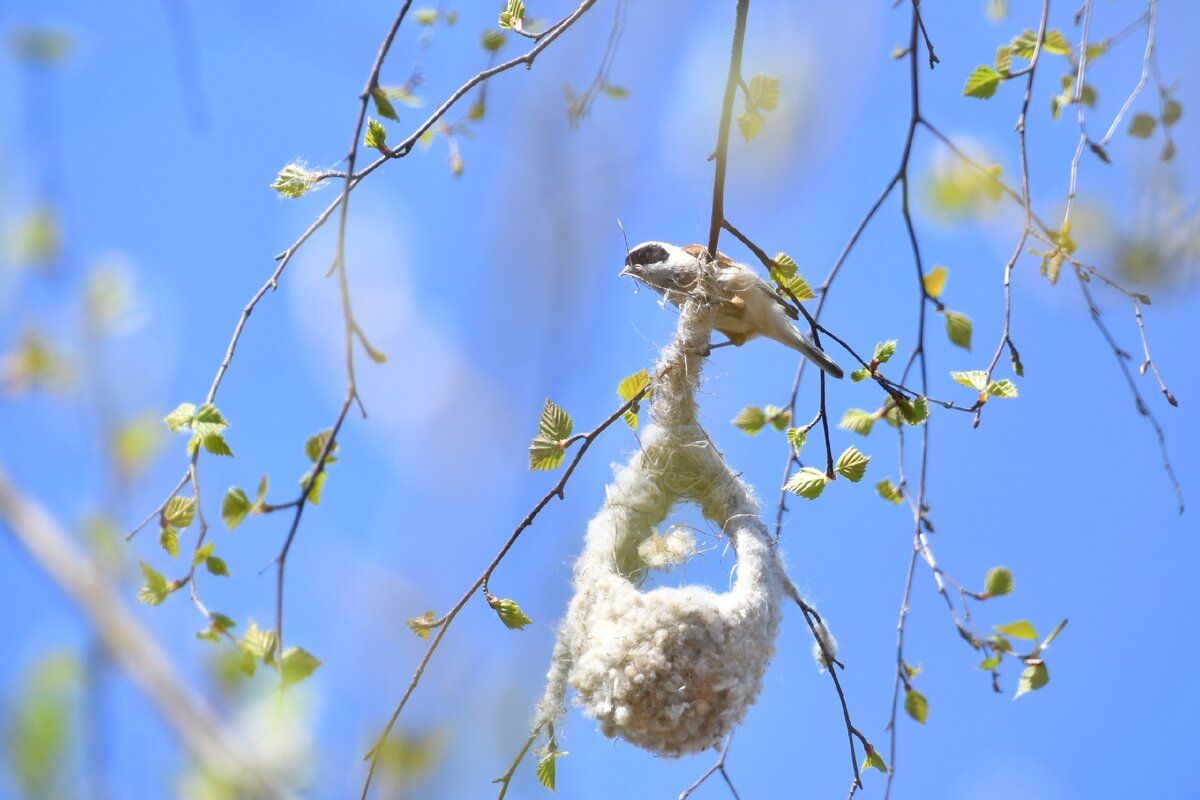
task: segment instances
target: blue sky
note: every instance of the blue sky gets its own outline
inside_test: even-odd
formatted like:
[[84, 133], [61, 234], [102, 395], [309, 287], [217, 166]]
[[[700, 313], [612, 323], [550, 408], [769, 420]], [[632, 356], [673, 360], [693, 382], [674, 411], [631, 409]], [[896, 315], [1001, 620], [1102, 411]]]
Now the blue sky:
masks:
[[[287, 636], [326, 661], [296, 695], [305, 712], [311, 797], [344, 797], [362, 785], [361, 755], [401, 694], [423, 648], [404, 623], [427, 609], [448, 609], [556, 477], [527, 471], [526, 447], [547, 396], [588, 429], [617, 406], [617, 381], [652, 362], [676, 319], [651, 293], [616, 279], [628, 240], [701, 241], [707, 236], [713, 141], [732, 13], [680, 3], [631, 4], [610, 81], [630, 89], [624, 102], [601, 98], [576, 130], [567, 125], [562, 84], [583, 88], [596, 72], [612, 17], [601, 4], [526, 71], [503, 74], [489, 88], [487, 117], [461, 145], [465, 173], [451, 178], [444, 141], [374, 173], [353, 196], [347, 248], [355, 312], [388, 364], [358, 363], [367, 420], [351, 414], [320, 507], [307, 512], [288, 567]], [[1051, 685], [1013, 703], [1017, 669], [1006, 664], [1003, 695], [994, 695], [974, 653], [957, 637], [927, 568], [917, 569], [905, 650], [931, 708], [926, 726], [900, 718], [897, 797], [1044, 798], [1187, 794], [1200, 693], [1188, 669], [1198, 652], [1185, 620], [1200, 552], [1193, 510], [1180, 517], [1154, 441], [1070, 277], [1051, 287], [1026, 257], [1014, 273], [1013, 334], [1027, 369], [1018, 400], [990, 403], [978, 430], [962, 414], [933, 414], [928, 493], [939, 561], [952, 576], [978, 588], [988, 567], [1005, 563], [1017, 576], [1014, 595], [973, 607], [980, 629], [1028, 617], [1043, 633], [1065, 616], [1072, 621], [1048, 654]], [[205, 394], [242, 306], [336, 189], [283, 201], [267, 185], [288, 161], [332, 167], [345, 152], [365, 74], [395, 9], [372, 1], [353, 10], [317, 3], [188, 6], [196, 81], [179, 79], [179, 50], [162, 3], [112, 8], [20, 0], [0, 7], [0, 30], [37, 23], [70, 29], [76, 49], [61, 70], [32, 78], [7, 57], [0, 65], [0, 216], [7, 231], [44, 191], [63, 209], [64, 253], [54, 273], [32, 273], [6, 261], [0, 279], [0, 351], [33, 323], [77, 354], [79, 286], [97, 263], [117, 264], [133, 285], [132, 311], [108, 345], [103, 393], [123, 417], [154, 416]], [[727, 215], [769, 251], [786, 250], [817, 284], [898, 164], [908, 113], [907, 66], [888, 55], [907, 36], [908, 14], [885, 3], [752, 4], [745, 72], [779, 75], [783, 98], [758, 141], [732, 147]], [[594, 445], [566, 491], [529, 529], [493, 578], [493, 592], [518, 599], [535, 624], [507, 632], [480, 599], [466, 607], [400, 726], [442, 737], [442, 765], [410, 792], [412, 797], [482, 797], [522, 743], [570, 590], [570, 565], [612, 470], [638, 446], [629, 431], [613, 429]], [[223, 489], [269, 476], [284, 501], [307, 466], [303, 441], [332, 422], [344, 390], [337, 285], [322, 277], [334, 251], [331, 230], [310, 240], [251, 318], [219, 398], [236, 458], [201, 460], [210, 519]], [[815, 503], [793, 498], [782, 544], [792, 577], [830, 620], [847, 667], [842, 678], [856, 725], [882, 746], [894, 671], [896, 619], [911, 542], [911, 515], [878, 499], [868, 484], [896, 473], [896, 438], [884, 427], [865, 439], [835, 430], [834, 452], [852, 443], [874, 456], [863, 485], [838, 481]], [[832, 686], [814, 668], [803, 618], [789, 612], [762, 697], [737, 735], [728, 768], [742, 796], [844, 796], [849, 780], [844, 730]], [[128, 529], [159, 502], [184, 468], [183, 440], [170, 441], [125, 497], [108, 497], [92, 394], [6, 396], [0, 404], [0, 458], [15, 479], [71, 527], [102, 506]], [[1040, 3], [1014, 0], [1008, 22], [989, 22], [984, 4], [929, 1], [924, 14], [941, 63], [921, 74], [927, 118], [1015, 176], [1018, 86], [1006, 85], [988, 102], [960, 97], [964, 77], [1020, 29], [1035, 25]], [[915, 218], [926, 262], [949, 268], [945, 302], [975, 319], [972, 353], [952, 346], [935, 318], [929, 334], [931, 395], [970, 402], [947, 372], [986, 366], [1002, 324], [1001, 270], [1020, 230], [1015, 209], [998, 205], [987, 218], [952, 224], [918, 201]], [[700, 401], [706, 428], [773, 517], [785, 448], [781, 435], [746, 436], [727, 423], [743, 406], [786, 402], [795, 366], [791, 351], [761, 340], [713, 354]], [[864, 353], [886, 338], [911, 348], [915, 329], [912, 260], [894, 199], [863, 237], [831, 294], [824, 323]], [[1194, 351], [1196, 260], [1154, 285], [1145, 317], [1154, 356], [1182, 408], [1168, 408], [1148, 375], [1138, 381], [1164, 428], [1184, 494], [1197, 497]], [[84, 647], [89, 637], [79, 615], [6, 536], [0, 536], [0, 697], [14, 702], [25, 674], [50, 651]], [[607, 739], [575, 711], [562, 741], [558, 797], [675, 796], [710, 764], [710, 756], [665, 761]], [[113, 797], [171, 794], [185, 759], [156, 714], [118, 674], [101, 675], [104, 775]], [[1112, 263], [1111, 240], [1143, 230], [1148, 186], [1162, 183], [1158, 146], [1117, 134], [1107, 166], [1085, 157], [1080, 178], [1081, 255], [1101, 266]], [[1149, 216], [1171, 232], [1197, 224], [1196, 50], [1189, 38], [1200, 19], [1189, 3], [1161, 3], [1158, 39], [1162, 75], [1185, 109], [1170, 170], [1190, 218], [1167, 225], [1162, 202]], [[269, 565], [287, 529], [276, 514], [212, 534], [233, 575], [203, 582], [206, 602], [239, 621], [272, 619], [275, 585]], [[1047, 220], [1061, 215], [1077, 128], [1072, 110], [1052, 123], [1046, 101], [1058, 88], [1058, 64], [1036, 83], [1029, 125], [1032, 197]], [[477, 36], [496, 16], [490, 5], [437, 30], [423, 64], [426, 110], [484, 64]], [[201, 620], [184, 596], [138, 609], [190, 681], [203, 686], [213, 646], [192, 637]], [[1097, 62], [1098, 120], [1110, 120], [1140, 71], [1140, 31]], [[1140, 346], [1128, 304], [1096, 287], [1105, 320], [1136, 361]], [[383, 73], [384, 84], [402, 83], [414, 62], [417, 30], [404, 28]], [[830, 387], [830, 413], [879, 404], [878, 390], [846, 381]], [[1142, 10], [1138, 2], [1097, 3], [1096, 36], [1109, 35]], [[920, 195], [940, 151], [925, 135], [912, 152], [913, 188]], [[734, 561], [717, 549], [687, 574], [720, 585]], [[140, 535], [123, 556], [171, 568], [151, 535]], [[544, 797], [527, 764], [509, 796]], [[799, 416], [809, 419], [818, 401], [811, 373], [801, 391]], [[402, 108], [397, 139], [426, 113]], [[1075, 39], [1066, 6], [1050, 19]], [[865, 796], [882, 796], [881, 776], [869, 774]], [[1133, 110], [1154, 110], [1149, 89]], [[727, 797], [716, 783], [695, 796]], [[530, 13], [557, 18], [561, 3]]]

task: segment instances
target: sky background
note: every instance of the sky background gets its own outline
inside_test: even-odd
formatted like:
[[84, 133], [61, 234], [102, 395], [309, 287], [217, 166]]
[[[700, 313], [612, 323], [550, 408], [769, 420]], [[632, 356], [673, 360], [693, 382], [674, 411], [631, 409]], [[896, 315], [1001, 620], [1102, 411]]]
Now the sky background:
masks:
[[[547, 396], [587, 431], [616, 408], [619, 379], [653, 363], [676, 318], [652, 293], [617, 278], [628, 240], [702, 241], [707, 237], [716, 124], [733, 4], [629, 3], [610, 81], [629, 90], [628, 100], [600, 99], [576, 129], [568, 125], [563, 83], [580, 90], [594, 78], [614, 16], [602, 3], [535, 62], [490, 84], [487, 115], [460, 144], [464, 174], [452, 178], [444, 139], [372, 174], [352, 196], [346, 255], [355, 313], [387, 364], [359, 360], [359, 388], [370, 418], [351, 413], [319, 507], [307, 511], [288, 564], [285, 634], [326, 662], [291, 698], [289, 723], [271, 726], [269, 678], [226, 694], [211, 677], [215, 646], [193, 638], [202, 620], [182, 592], [157, 608], [136, 606], [182, 674], [248, 731], [264, 725], [308, 797], [357, 796], [363, 755], [401, 695], [424, 648], [404, 620], [454, 603], [557, 475], [528, 472], [526, 449]], [[0, 353], [34, 325], [73, 359], [79, 380], [66, 392], [6, 393], [0, 400], [0, 463], [76, 534], [96, 512], [128, 531], [160, 502], [185, 468], [184, 441], [162, 432], [158, 454], [128, 487], [114, 490], [101, 436], [105, 417], [157, 420], [181, 402], [203, 399], [244, 304], [337, 189], [285, 201], [267, 187], [289, 161], [333, 168], [346, 151], [362, 84], [395, 9], [390, 3], [96, 4], [20, 0], [0, 5], [0, 32], [38, 24], [69, 30], [75, 46], [61, 68], [32, 71], [7, 54], [0, 64], [0, 217], [7, 239], [41, 197], [61, 208], [62, 255], [38, 271], [5, 254], [0, 276]], [[1014, 272], [1013, 333], [1026, 369], [1018, 400], [990, 403], [977, 430], [965, 414], [933, 412], [928, 489], [936, 555], [949, 574], [978, 589], [988, 568], [1004, 563], [1016, 575], [1013, 595], [972, 606], [979, 629], [1027, 618], [1044, 634], [1065, 616], [1071, 621], [1047, 655], [1051, 684], [1014, 703], [1018, 668], [1006, 661], [998, 696], [953, 627], [927, 568], [918, 564], [905, 647], [930, 707], [926, 726], [900, 715], [896, 796], [979, 800], [1190, 795], [1200, 693], [1190, 668], [1199, 653], [1187, 621], [1200, 554], [1194, 510], [1180, 515], [1155, 442], [1069, 274], [1051, 287], [1026, 256]], [[754, 2], [750, 15], [744, 72], [779, 75], [783, 94], [760, 139], [731, 147], [727, 216], [770, 252], [788, 251], [815, 286], [898, 165], [909, 112], [907, 63], [889, 56], [908, 37], [908, 9], [883, 2]], [[446, 638], [398, 729], [438, 747], [439, 760], [403, 797], [487, 797], [524, 739], [570, 590], [570, 567], [612, 472], [638, 445], [619, 425], [595, 442], [566, 491], [524, 535], [491, 581], [496, 594], [517, 599], [535, 624], [508, 632], [481, 599], [472, 600]], [[1169, 408], [1149, 375], [1138, 383], [1162, 424], [1185, 497], [1200, 497], [1195, 369], [1198, 186], [1196, 7], [1162, 2], [1157, 36], [1162, 77], [1184, 108], [1170, 165], [1156, 159], [1163, 141], [1114, 136], [1108, 165], [1084, 156], [1074, 232], [1084, 259], [1116, 273], [1122, 244], [1193, 239], [1192, 250], [1138, 285], [1155, 300], [1144, 312], [1154, 356], [1181, 408]], [[218, 399], [235, 459], [200, 459], [209, 520], [226, 488], [270, 475], [273, 501], [290, 500], [307, 465], [303, 441], [331, 424], [345, 389], [337, 284], [323, 276], [334, 252], [331, 228], [313, 236], [251, 317]], [[835, 429], [834, 453], [853, 443], [874, 457], [862, 485], [838, 481], [815, 503], [793, 498], [781, 541], [791, 576], [827, 618], [841, 645], [842, 680], [856, 726], [883, 748], [895, 667], [895, 626], [912, 540], [910, 511], [882, 502], [871, 485], [896, 473], [896, 437], [882, 425], [866, 439]], [[850, 783], [843, 722], [832, 686], [814, 667], [804, 620], [789, 608], [761, 698], [737, 734], [727, 767], [742, 797], [843, 797]], [[927, 200], [946, 153], [919, 134], [911, 160], [917, 230], [926, 264], [949, 268], [944, 302], [975, 320], [972, 352], [950, 345], [936, 317], [928, 334], [932, 396], [971, 402], [947, 372], [986, 367], [1001, 332], [1001, 272], [1021, 227], [1012, 203], [954, 217]], [[920, 71], [926, 117], [1014, 179], [1020, 86], [1006, 85], [988, 102], [960, 96], [965, 77], [1017, 32], [1036, 25], [1040, 3], [1013, 0], [1007, 21], [989, 21], [985, 2], [926, 1], [925, 20], [941, 64]], [[69, 796], [174, 796], [188, 761], [155, 711], [117, 671], [87, 662], [88, 725], [72, 717], [74, 748], [60, 775]], [[732, 466], [756, 487], [772, 520], [787, 445], [772, 431], [749, 437], [727, 423], [743, 406], [787, 402], [796, 356], [768, 340], [714, 352], [700, 397], [702, 421]], [[831, 293], [823, 323], [863, 352], [894, 337], [905, 354], [915, 341], [916, 281], [895, 197], [860, 241]], [[11, 713], [53, 653], [87, 654], [91, 635], [78, 612], [7, 536], [0, 536], [0, 707]], [[713, 761], [709, 754], [669, 761], [604, 738], [575, 710], [560, 741], [559, 798], [675, 797]], [[205, 602], [239, 622], [274, 618], [274, 559], [291, 519], [277, 514], [209, 532], [232, 577], [201, 576]], [[1061, 218], [1077, 131], [1073, 108], [1053, 123], [1047, 106], [1067, 62], [1056, 57], [1036, 81], [1029, 122], [1031, 195], [1047, 221]], [[425, 110], [402, 107], [389, 135], [396, 142], [486, 60], [477, 42], [499, 8], [463, 3], [456, 26], [437, 26], [423, 60]], [[81, 345], [81, 287], [100, 265], [128, 281], [130, 306], [98, 350]], [[1106, 127], [1139, 75], [1145, 32], [1136, 31], [1095, 65], [1096, 130]], [[123, 592], [135, 607], [138, 559], [178, 575], [151, 530], [118, 549]], [[1138, 365], [1140, 346], [1128, 302], [1095, 285], [1104, 319]], [[401, 84], [411, 72], [420, 29], [404, 26], [381, 75], [383, 84]], [[846, 381], [829, 386], [830, 414], [879, 405], [878, 387]], [[1144, 10], [1141, 2], [1096, 2], [1093, 39], [1113, 34]], [[685, 574], [721, 587], [735, 560], [716, 546]], [[508, 796], [544, 797], [528, 760]], [[810, 419], [818, 402], [811, 372], [801, 388], [799, 418]], [[1076, 41], [1070, 6], [1055, 4], [1050, 23]], [[530, 5], [530, 15], [558, 19], [572, 4]], [[883, 776], [869, 773], [864, 797], [882, 796]], [[18, 796], [10, 778], [0, 774], [0, 797]], [[1155, 112], [1152, 87], [1132, 107]], [[715, 781], [694, 797], [729, 796]], [[724, 251], [749, 259], [727, 236]]]

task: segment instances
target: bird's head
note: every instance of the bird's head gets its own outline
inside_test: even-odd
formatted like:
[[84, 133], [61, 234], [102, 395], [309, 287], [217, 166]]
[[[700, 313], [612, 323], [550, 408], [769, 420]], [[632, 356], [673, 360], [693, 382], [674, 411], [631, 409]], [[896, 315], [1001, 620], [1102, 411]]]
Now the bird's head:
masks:
[[629, 251], [620, 277], [628, 276], [662, 294], [670, 292], [685, 293], [694, 288], [700, 276], [701, 262], [683, 248], [664, 242], [651, 241], [640, 244]]

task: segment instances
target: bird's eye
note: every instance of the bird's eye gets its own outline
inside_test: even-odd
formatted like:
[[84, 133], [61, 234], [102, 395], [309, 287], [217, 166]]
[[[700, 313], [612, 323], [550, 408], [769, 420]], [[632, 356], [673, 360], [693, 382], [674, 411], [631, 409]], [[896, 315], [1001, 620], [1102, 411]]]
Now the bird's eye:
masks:
[[628, 254], [625, 264], [632, 266], [645, 266], [665, 262], [669, 257], [667, 250], [659, 244], [649, 243], [637, 247]]

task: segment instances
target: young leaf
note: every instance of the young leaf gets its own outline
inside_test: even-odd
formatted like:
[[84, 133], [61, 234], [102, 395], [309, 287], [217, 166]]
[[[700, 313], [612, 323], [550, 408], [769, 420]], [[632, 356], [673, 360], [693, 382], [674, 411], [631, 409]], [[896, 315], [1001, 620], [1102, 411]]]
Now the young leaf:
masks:
[[767, 422], [767, 416], [763, 410], [754, 406], [747, 406], [740, 411], [730, 422], [747, 434], [754, 435], [760, 432]]
[[757, 111], [746, 111], [738, 114], [737, 119], [738, 128], [747, 143], [752, 140], [760, 133], [765, 121], [764, 117]]
[[864, 436], [869, 434], [876, 419], [874, 414], [861, 409], [851, 408], [845, 412], [841, 421], [838, 426], [840, 429], [849, 430]]
[[785, 484], [783, 488], [788, 491], [810, 500], [818, 497], [823, 491], [828, 481], [826, 474], [821, 470], [811, 467], [804, 467], [793, 475]]
[[566, 754], [558, 751], [550, 751], [545, 753], [536, 765], [536, 774], [539, 781], [545, 788], [553, 792], [555, 790], [556, 778], [556, 761], [560, 756]]
[[[383, 88], [376, 86], [371, 93], [377, 114], [382, 117], [396, 121], [400, 120], [387, 94]], [[368, 146], [376, 147], [378, 145], [372, 145], [368, 142]]]
[[764, 410], [766, 420], [778, 431], [782, 431], [786, 430], [791, 420], [791, 412], [787, 409], [772, 405], [767, 405]]
[[382, 151], [387, 151], [386, 138], [386, 129], [378, 120], [369, 118], [368, 121], [368, 127], [364, 141], [366, 147]]
[[[643, 369], [622, 379], [617, 388], [617, 392], [621, 399], [628, 402], [649, 385], [649, 378], [647, 370]], [[636, 430], [638, 425], [638, 414], [633, 408], [623, 414], [623, 419], [631, 428]]]
[[289, 647], [282, 654], [280, 660], [280, 675], [284, 685], [292, 685], [306, 679], [321, 666], [323, 662], [302, 648], [298, 647]]
[[286, 198], [294, 199], [303, 196], [315, 183], [319, 173], [309, 170], [297, 163], [291, 163], [282, 168], [269, 188]]
[[[305, 442], [304, 449], [305, 454], [311, 462], [316, 463], [324, 449], [328, 440], [332, 433], [332, 429], [328, 429], [319, 433], [309, 437]], [[334, 463], [335, 459], [331, 456], [326, 459], [326, 464]], [[331, 454], [337, 450], [336, 440], [331, 449]]]
[[989, 597], [994, 597], [1006, 595], [1010, 593], [1013, 587], [1013, 576], [1010, 570], [1004, 567], [994, 567], [987, 572], [985, 579], [985, 594]]
[[1001, 79], [1000, 74], [990, 66], [980, 64], [969, 76], [963, 89], [963, 95], [984, 99], [992, 97], [995, 93]]
[[894, 504], [900, 504], [903, 500], [903, 495], [902, 491], [891, 483], [890, 478], [885, 478], [874, 486], [878, 493], [882, 498]]
[[519, 27], [524, 15], [524, 4], [522, 0], [508, 0], [506, 6], [505, 10], [501, 12], [499, 19], [499, 27], [503, 29], [511, 29], [514, 27]]
[[164, 421], [168, 428], [172, 432], [179, 432], [184, 429], [190, 427], [196, 409], [193, 403], [182, 403], [165, 417]]
[[164, 526], [168, 525], [180, 528], [186, 528], [192, 523], [195, 513], [195, 497], [182, 497], [177, 495], [169, 499], [163, 509], [161, 516]]
[[209, 402], [202, 405], [196, 410], [190, 426], [194, 432], [202, 437], [212, 434], [219, 434], [230, 426], [219, 410]]
[[200, 442], [206, 451], [214, 455], [227, 456], [233, 457], [233, 453], [222, 434], [218, 433], [211, 433], [206, 435], [200, 436]]
[[1010, 399], [1018, 396], [1018, 392], [1014, 383], [1008, 379], [1002, 379], [990, 382], [985, 390], [990, 395], [1005, 399]]
[[160, 536], [160, 546], [173, 558], [178, 557], [179, 541], [178, 530], [170, 526], [166, 526], [161, 529]]
[[1138, 113], [1131, 121], [1128, 132], [1131, 136], [1141, 139], [1148, 139], [1153, 133], [1156, 126], [1156, 122], [1155, 118], [1145, 113]]
[[993, 670], [1001, 663], [1002, 657], [998, 655], [993, 655], [986, 658], [978, 664], [978, 668], [982, 670]]
[[871, 376], [871, 372], [864, 368], [852, 371], [849, 377], [853, 383], [857, 383]]
[[976, 389], [982, 391], [986, 388], [987, 374], [984, 370], [959, 371], [957, 372], [953, 371], [949, 374], [955, 382], [967, 387]]
[[420, 638], [424, 640], [429, 640], [431, 629], [435, 616], [433, 610], [428, 610], [421, 617], [410, 618], [407, 622], [408, 627]]
[[876, 749], [871, 748], [867, 754], [860, 769], [865, 770], [869, 768], [874, 768], [884, 774], [888, 773], [886, 764]]
[[139, 562], [145, 581], [137, 596], [139, 601], [148, 605], [158, 605], [162, 603], [172, 590], [166, 578], [144, 562]]
[[995, 70], [1002, 75], [1006, 75], [1011, 71], [1012, 51], [1010, 46], [1005, 45], [998, 47], [995, 59]]
[[906, 693], [904, 704], [906, 712], [915, 720], [921, 724], [925, 724], [927, 715], [928, 704], [926, 699], [919, 691], [910, 688]]
[[972, 323], [970, 318], [958, 312], [947, 310], [945, 316], [947, 335], [951, 342], [969, 351], [971, 347]]
[[197, 566], [205, 561], [212, 555], [215, 546], [213, 542], [209, 542], [196, 549], [193, 555], [192, 566]]
[[841, 454], [836, 463], [835, 468], [838, 473], [852, 482], [859, 482], [865, 473], [870, 457], [863, 454], [851, 445]]
[[890, 340], [876, 344], [874, 352], [873, 360], [881, 364], [886, 363], [895, 353], [898, 344], [897, 340]]
[[780, 82], [778, 78], [763, 74], [757, 74], [752, 77], [748, 85], [749, 89], [748, 104], [766, 111], [773, 111], [777, 108], [780, 91]]
[[205, 565], [208, 572], [214, 575], [228, 577], [230, 573], [228, 571], [226, 564], [222, 558], [211, 556], [205, 559]]
[[1018, 698], [1024, 694], [1044, 687], [1049, 681], [1048, 671], [1042, 659], [1035, 659], [1033, 663], [1026, 666], [1020, 677], [1017, 691], [1013, 699]]
[[1063, 56], [1070, 56], [1073, 51], [1071, 46], [1063, 34], [1060, 30], [1055, 29], [1046, 32], [1042, 47], [1043, 51], [1051, 54]]
[[505, 43], [506, 39], [504, 34], [494, 29], [489, 28], [482, 33], [481, 42], [481, 47], [486, 51], [490, 53], [498, 52], [502, 48]]
[[539, 420], [539, 434], [532, 440], [529, 450], [530, 470], [544, 470], [556, 468], [562, 463], [565, 455], [565, 442], [570, 436], [573, 430], [573, 421], [567, 412], [547, 399]]
[[923, 283], [925, 291], [928, 296], [936, 299], [943, 291], [948, 274], [948, 270], [945, 267], [937, 266], [924, 276]]
[[561, 440], [569, 438], [573, 431], [573, 421], [567, 412], [547, 399], [539, 420], [539, 435], [550, 439]]
[[897, 408], [904, 421], [911, 425], [918, 425], [928, 418], [929, 414], [929, 408], [928, 399], [922, 395], [912, 400], [903, 399], [898, 401]]
[[1033, 641], [1038, 639], [1037, 634], [1031, 623], [1027, 620], [1021, 620], [1009, 624], [994, 626], [995, 630], [1010, 637]]
[[245, 492], [239, 487], [231, 487], [226, 493], [223, 499], [221, 509], [221, 517], [228, 530], [235, 530], [251, 510], [252, 506]]
[[798, 271], [798, 265], [786, 252], [778, 252], [773, 259], [777, 267], [772, 269], [773, 277], [782, 282], [795, 276]]
[[523, 613], [516, 601], [509, 599], [494, 599], [489, 601], [504, 625], [510, 629], [522, 629], [533, 621]]
[[786, 436], [790, 445], [798, 456], [806, 438], [806, 434], [803, 429], [791, 427], [787, 429]]
[[1171, 126], [1178, 122], [1182, 115], [1182, 105], [1177, 101], [1173, 99], [1167, 101], [1164, 106], [1162, 113], [1161, 121], [1164, 126]]

